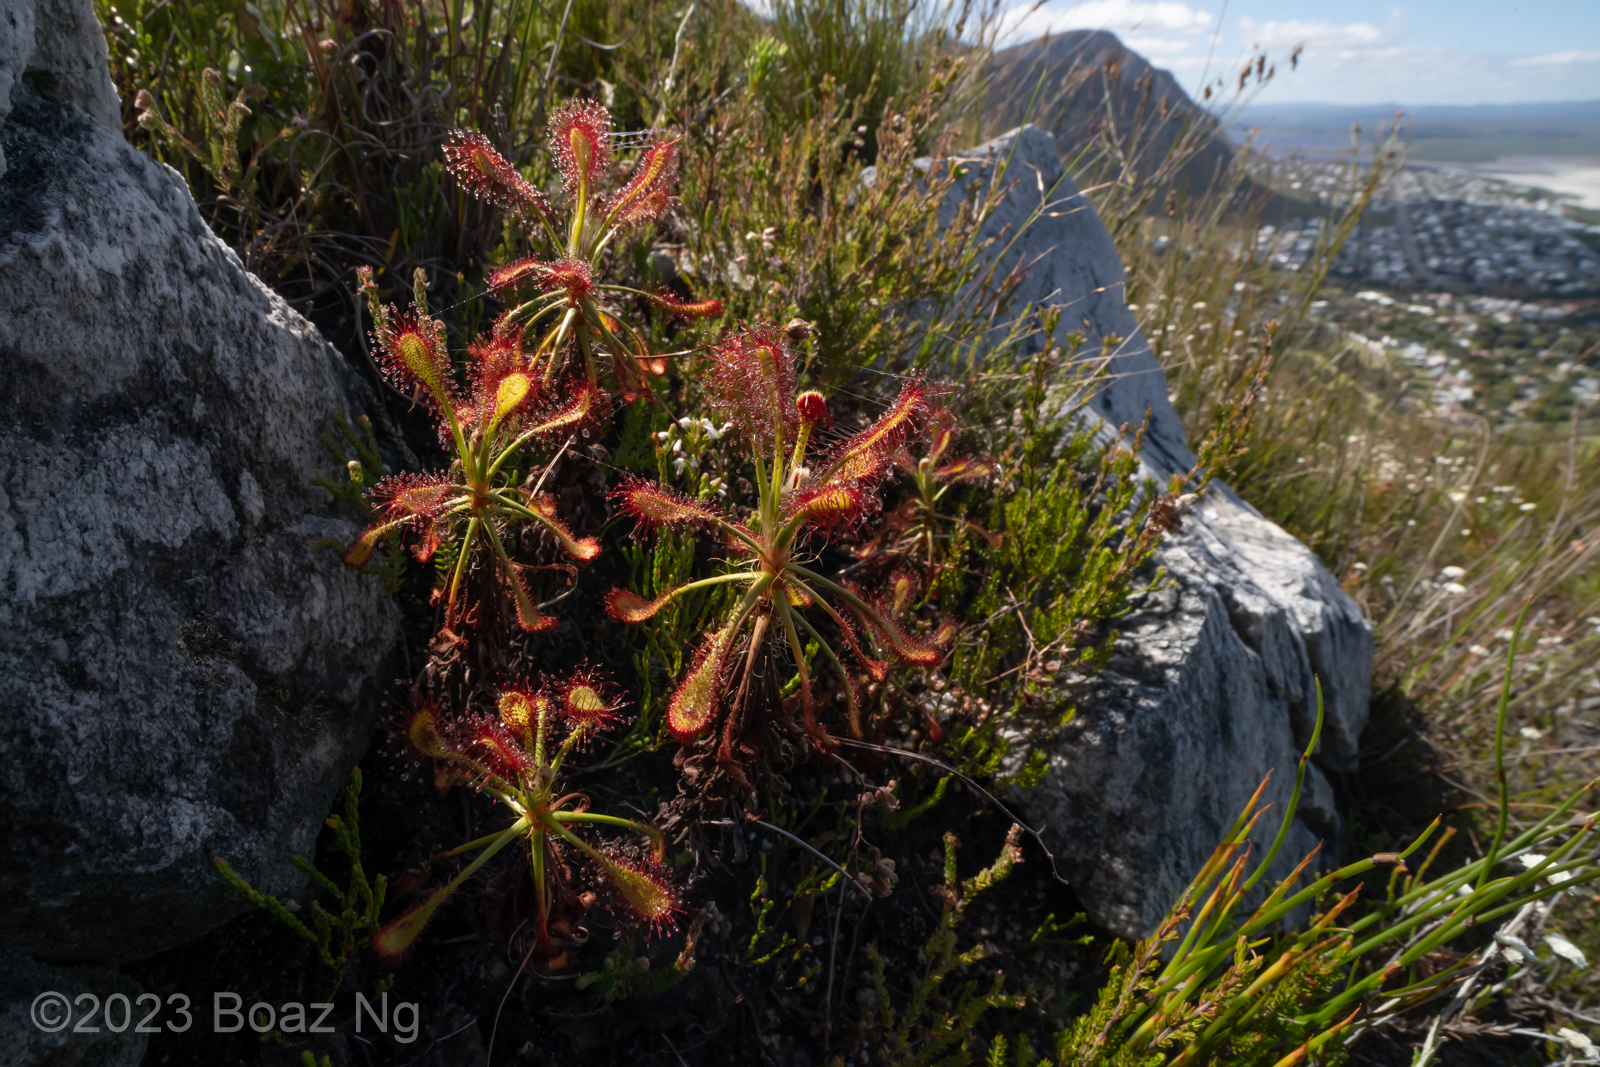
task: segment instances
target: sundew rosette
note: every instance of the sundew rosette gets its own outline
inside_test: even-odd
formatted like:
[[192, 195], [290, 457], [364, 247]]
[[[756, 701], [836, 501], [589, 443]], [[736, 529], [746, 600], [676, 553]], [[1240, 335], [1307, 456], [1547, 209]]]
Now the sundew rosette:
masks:
[[691, 744], [721, 728], [717, 758], [733, 780], [750, 789], [744, 769], [751, 738], [752, 682], [760, 658], [789, 654], [796, 674], [805, 731], [816, 748], [826, 751], [834, 744], [818, 718], [814, 682], [802, 637], [814, 640], [846, 700], [848, 730], [862, 737], [860, 702], [853, 676], [808, 614], [813, 610], [831, 620], [861, 671], [876, 681], [886, 677], [892, 661], [932, 667], [943, 658], [934, 642], [906, 630], [883, 601], [849, 584], [827, 578], [812, 568], [817, 543], [857, 526], [881, 509], [880, 491], [906, 444], [924, 434], [937, 401], [937, 390], [922, 377], [908, 377], [894, 400], [872, 425], [827, 445], [816, 440], [816, 430], [831, 425], [826, 400], [819, 391], [799, 391], [795, 357], [784, 332], [764, 326], [739, 330], [704, 352], [717, 409], [732, 423], [749, 457], [758, 498], [753, 514], [742, 521], [717, 504], [642, 478], [625, 478], [611, 495], [619, 512], [634, 518], [636, 538], [667, 528], [714, 533], [728, 548], [726, 570], [648, 598], [617, 588], [607, 594], [606, 611], [618, 622], [640, 625], [685, 593], [725, 583], [742, 588], [732, 608], [709, 628], [670, 701], [666, 724], [677, 739]]

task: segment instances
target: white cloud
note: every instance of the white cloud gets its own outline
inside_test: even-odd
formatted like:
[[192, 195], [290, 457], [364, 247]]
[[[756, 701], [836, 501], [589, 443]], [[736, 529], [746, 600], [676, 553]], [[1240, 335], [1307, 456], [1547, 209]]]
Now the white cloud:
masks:
[[1359, 22], [1341, 26], [1328, 21], [1311, 21], [1293, 20], [1260, 22], [1245, 16], [1240, 22], [1239, 29], [1243, 37], [1269, 51], [1287, 50], [1301, 44], [1306, 45], [1308, 51], [1359, 49], [1383, 44], [1388, 38], [1388, 33], [1371, 23]]
[[1085, 0], [1079, 3], [1048, 2], [1033, 10], [1032, 5], [1012, 9], [1013, 20], [1004, 36], [1014, 39], [1036, 37], [1076, 29], [1108, 30], [1121, 34], [1147, 33], [1193, 35], [1209, 32], [1216, 26], [1216, 17], [1209, 11], [1194, 7], [1182, 0]]
[[1150, 37], [1139, 35], [1129, 35], [1121, 38], [1125, 46], [1147, 58], [1172, 53], [1181, 53], [1189, 47], [1191, 42], [1182, 38]]
[[1517, 66], [1564, 66], [1572, 64], [1591, 64], [1600, 63], [1600, 50], [1569, 50], [1560, 52], [1531, 56], [1517, 57], [1510, 62]]

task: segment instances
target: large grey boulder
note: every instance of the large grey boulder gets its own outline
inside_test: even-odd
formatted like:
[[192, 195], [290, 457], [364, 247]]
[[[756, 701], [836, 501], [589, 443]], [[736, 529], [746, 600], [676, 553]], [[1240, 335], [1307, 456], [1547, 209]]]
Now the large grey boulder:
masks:
[[[1112, 664], [1091, 679], [1074, 679], [1077, 719], [1048, 745], [1049, 770], [1043, 784], [1017, 798], [1058, 857], [1094, 921], [1126, 937], [1151, 931], [1269, 771], [1274, 775], [1265, 798], [1282, 812], [1315, 717], [1315, 681], [1321, 680], [1327, 721], [1299, 815], [1278, 866], [1282, 872], [1334, 829], [1337, 819], [1326, 771], [1351, 771], [1367, 715], [1373, 651], [1372, 633], [1355, 604], [1312, 552], [1225, 487], [1214, 484], [1181, 532], [1168, 537], [1155, 555], [1171, 581], [1140, 600], [1123, 620]], [[1004, 165], [1003, 181], [1016, 183], [984, 232], [1016, 234], [1041, 204], [1047, 205], [1007, 255], [1032, 266], [1017, 296], [1019, 304], [1063, 306], [1059, 331], [1088, 334], [1083, 359], [1105, 362], [1107, 379], [1087, 408], [1107, 436], [1150, 419], [1142, 460], [1146, 474], [1162, 481], [1195, 463], [1161, 370], [1126, 303], [1123, 269], [1111, 236], [1061, 166], [1052, 136], [1028, 125], [961, 154], [984, 184]], [[1259, 827], [1267, 841], [1278, 825], [1270, 814]]]
[[125, 143], [90, 0], [0, 0], [0, 142], [8, 164], [0, 188], [0, 690], [0, 956], [52, 964], [122, 964], [195, 938], [247, 906], [217, 881], [210, 859], [219, 853], [266, 892], [294, 896], [305, 883], [288, 859], [311, 851], [324, 815], [372, 735], [377, 672], [397, 631], [393, 609], [376, 579], [349, 572], [314, 540], [354, 534], [310, 478], [338, 472], [316, 440], [334, 410], [359, 411], [360, 385], [317, 331], [251, 275], [207, 227], [182, 179]]

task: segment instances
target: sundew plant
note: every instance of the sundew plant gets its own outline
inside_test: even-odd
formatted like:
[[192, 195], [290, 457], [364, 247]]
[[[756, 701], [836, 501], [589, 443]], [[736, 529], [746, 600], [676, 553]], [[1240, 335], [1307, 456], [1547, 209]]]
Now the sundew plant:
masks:
[[513, 475], [522, 449], [537, 438], [567, 435], [597, 418], [598, 388], [584, 383], [565, 399], [546, 392], [524, 356], [521, 329], [504, 321], [469, 349], [471, 388], [462, 391], [453, 374], [442, 323], [429, 317], [420, 273], [412, 308], [404, 313], [380, 303], [370, 270], [360, 275], [384, 368], [395, 385], [415, 392], [432, 414], [455, 458], [449, 470], [425, 474], [400, 474], [381, 479], [369, 493], [380, 509], [379, 516], [344, 555], [350, 567], [364, 567], [381, 541], [398, 530], [410, 533], [416, 558], [426, 562], [443, 545], [449, 545], [451, 563], [443, 586], [435, 592], [445, 609], [442, 634], [459, 641], [461, 627], [481, 622], [482, 600], [498, 611], [498, 595], [468, 603], [466, 580], [475, 550], [488, 553], [499, 590], [509, 591], [521, 629], [536, 632], [555, 626], [554, 618], [540, 611], [506, 545], [508, 527], [530, 521], [549, 532], [567, 556], [587, 563], [601, 551], [597, 539], [577, 539], [554, 515], [555, 503], [522, 489]]
[[[620, 716], [621, 702], [610, 685], [588, 667], [580, 667], [567, 675], [533, 684], [508, 684], [499, 690], [492, 711], [479, 709], [453, 719], [422, 689], [396, 720], [396, 735], [416, 768], [432, 762], [440, 786], [463, 782], [494, 798], [513, 820], [507, 826], [441, 854], [436, 861], [476, 853], [470, 864], [376, 934], [372, 942], [379, 955], [397, 960], [411, 948], [441, 905], [499, 852], [514, 846], [525, 855], [533, 887], [535, 936], [528, 954], [541, 969], [557, 968], [570, 961], [563, 953], [596, 895], [580, 887], [567, 859], [580, 856], [598, 873], [618, 909], [656, 934], [672, 928], [683, 906], [664, 863], [665, 845], [660, 831], [639, 821], [589, 811], [590, 797], [580, 792], [565, 792], [559, 787], [564, 761]], [[600, 827], [624, 829], [648, 844], [593, 844], [578, 832]]]
[[505, 297], [530, 290], [542, 294], [510, 307], [501, 322], [529, 332], [541, 324], [549, 327], [527, 354], [527, 365], [548, 388], [575, 363], [575, 396], [599, 403], [599, 360], [607, 354], [614, 383], [624, 400], [633, 400], [646, 390], [645, 377], [666, 371], [637, 330], [602, 308], [603, 298], [638, 297], [682, 317], [719, 316], [720, 301], [684, 302], [665, 293], [600, 282], [601, 263], [618, 237], [653, 224], [663, 216], [673, 202], [680, 138], [657, 135], [637, 161], [632, 179], [611, 197], [601, 189], [612, 164], [611, 116], [604, 106], [578, 99], [557, 108], [550, 121], [549, 146], [560, 173], [568, 212], [563, 223], [546, 199], [479, 133], [455, 131], [444, 149], [452, 175], [475, 196], [505, 208], [546, 239], [552, 253], [545, 258], [525, 257], [490, 272], [488, 287]]
[[675, 599], [692, 590], [729, 582], [744, 586], [743, 595], [703, 641], [671, 701], [667, 722], [673, 736], [688, 744], [721, 725], [717, 762], [746, 790], [751, 787], [742, 767], [747, 756], [763, 752], [764, 716], [755, 710], [771, 702], [759, 689], [762, 662], [786, 648], [797, 673], [805, 731], [824, 752], [832, 746], [820, 720], [803, 634], [813, 639], [846, 699], [849, 732], [862, 736], [860, 704], [853, 678], [826, 635], [805, 614], [813, 607], [831, 621], [863, 672], [880, 683], [887, 677], [892, 660], [930, 666], [943, 657], [934, 644], [907, 633], [882, 603], [813, 569], [817, 549], [827, 538], [858, 525], [881, 508], [879, 489], [895, 468], [895, 456], [926, 430], [938, 393], [923, 378], [909, 378], [892, 404], [874, 424], [831, 445], [812, 440], [829, 416], [822, 393], [797, 390], [795, 356], [783, 332], [762, 326], [739, 331], [707, 352], [717, 407], [733, 423], [751, 466], [757, 502], [749, 521], [653, 481], [629, 480], [615, 491], [615, 500], [644, 533], [659, 527], [702, 527], [715, 531], [729, 555], [725, 572], [672, 588], [649, 600], [619, 588], [608, 595], [607, 610], [618, 622], [642, 624]]

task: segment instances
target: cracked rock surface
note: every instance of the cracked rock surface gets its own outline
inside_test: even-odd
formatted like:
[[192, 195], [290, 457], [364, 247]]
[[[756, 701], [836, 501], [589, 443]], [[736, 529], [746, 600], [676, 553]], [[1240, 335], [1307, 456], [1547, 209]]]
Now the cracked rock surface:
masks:
[[[88, 0], [0, 0], [0, 367], [0, 812], [0, 951], [18, 966], [118, 966], [195, 938], [248, 906], [217, 880], [210, 859], [220, 854], [264, 892], [292, 896], [305, 884], [289, 857], [312, 852], [324, 815], [372, 736], [377, 674], [397, 629], [393, 610], [376, 579], [347, 571], [316, 539], [353, 537], [355, 528], [309, 480], [339, 472], [317, 441], [334, 410], [360, 413], [363, 386], [316, 330], [263, 285], [207, 227], [182, 179], [126, 144], [105, 62], [105, 45]], [[35, 1042], [5, 1062], [112, 1062], [103, 1055]]]
[[[1317, 681], [1323, 692], [1326, 724], [1294, 825], [1272, 873], [1284, 874], [1321, 839], [1330, 857], [1338, 820], [1327, 772], [1352, 771], [1368, 710], [1374, 636], [1356, 605], [1312, 552], [1226, 487], [1215, 483], [1180, 532], [1167, 537], [1154, 558], [1170, 579], [1165, 586], [1133, 602], [1108, 667], [1093, 678], [1075, 680], [1076, 719], [1048, 744], [1049, 769], [1041, 786], [1017, 795], [1026, 815], [1043, 833], [1094, 921], [1124, 937], [1150, 932], [1211, 852], [1263, 777], [1273, 774], [1264, 799], [1282, 812], [1315, 720]], [[1027, 125], [958, 155], [980, 167], [979, 181], [991, 181], [998, 161], [1011, 160], [1004, 180], [1017, 183], [983, 234], [1015, 233], [1042, 201], [1050, 205], [1008, 252], [1012, 260], [1034, 263], [1016, 298], [1018, 305], [1062, 305], [1060, 333], [1087, 333], [1082, 359], [1106, 359], [1109, 380], [1088, 406], [1106, 436], [1151, 418], [1142, 459], [1146, 473], [1161, 480], [1194, 464], [1180, 418], [1168, 399], [1165, 377], [1127, 306], [1123, 270], [1113, 240], [1088, 201], [1062, 171], [1053, 137]], [[1256, 836], [1269, 843], [1278, 826], [1271, 814], [1259, 822]]]

